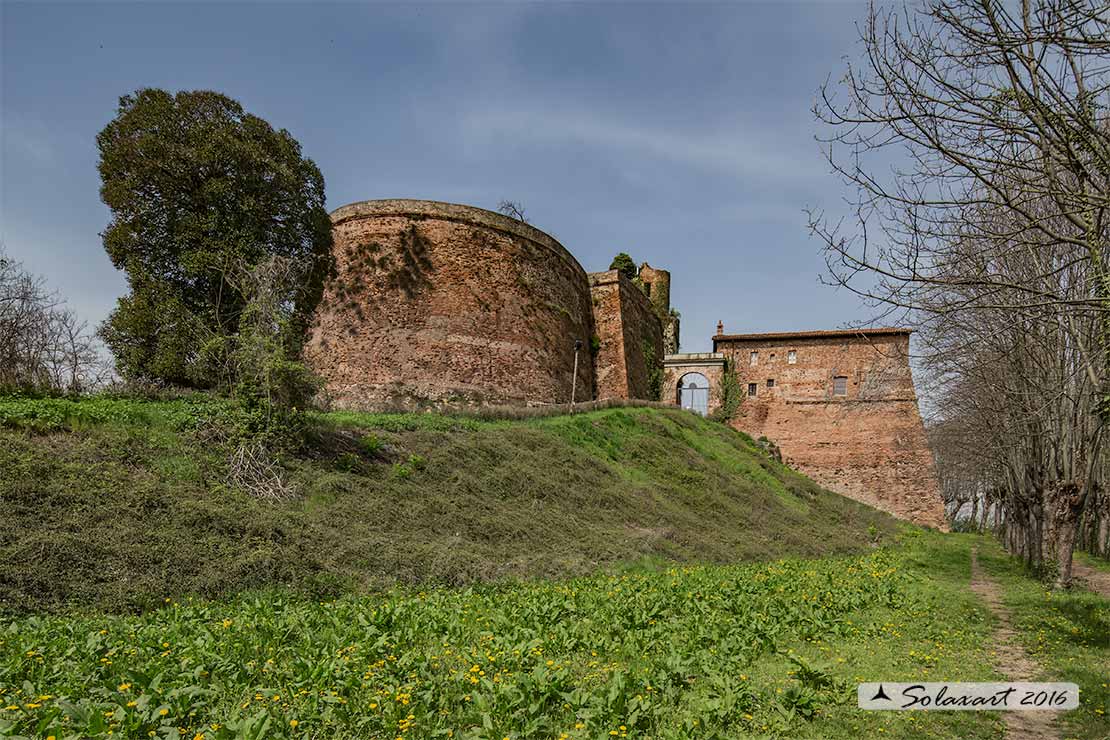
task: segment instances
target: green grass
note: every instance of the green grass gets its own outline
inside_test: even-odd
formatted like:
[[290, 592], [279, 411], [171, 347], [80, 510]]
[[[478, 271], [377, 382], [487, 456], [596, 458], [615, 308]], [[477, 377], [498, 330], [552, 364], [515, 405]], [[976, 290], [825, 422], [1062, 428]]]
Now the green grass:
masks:
[[229, 444], [219, 432], [239, 412], [211, 397], [196, 396], [166, 401], [125, 399], [0, 399], [0, 568], [0, 610], [34, 611], [89, 607], [124, 611], [151, 607], [168, 596], [213, 598], [280, 584], [317, 597], [402, 584], [461, 585], [511, 578], [566, 577], [641, 559], [717, 563], [859, 552], [894, 533], [893, 519], [823, 489], [771, 459], [744, 435], [685, 412], [650, 408], [617, 408], [567, 416], [518, 420], [486, 420], [430, 414], [311, 414], [306, 445], [281, 459], [286, 476], [301, 493], [295, 501], [270, 504], [225, 484]]
[[747, 436], [680, 411], [632, 408], [519, 420], [416, 414], [312, 414], [305, 444], [281, 459], [301, 497], [281, 505], [260, 501], [223, 483], [230, 440], [219, 432], [238, 412], [201, 395], [169, 401], [0, 399], [0, 632], [0, 737], [111, 738], [635, 738], [1002, 738], [997, 712], [862, 712], [855, 708], [855, 683], [876, 680], [992, 680], [993, 616], [968, 588], [971, 546], [1002, 587], [1023, 643], [1044, 667], [1043, 679], [1074, 680], [1082, 686], [1082, 708], [1066, 716], [1068, 738], [1105, 737], [1110, 624], [1106, 600], [1087, 593], [1049, 594], [985, 537], [924, 532], [821, 489], [765, 455]]
[[[1045, 672], [1044, 680], [1071, 681], [1081, 686], [1080, 708], [1065, 715], [1066, 737], [1079, 739], [1094, 738], [1110, 738], [1110, 600], [1080, 588], [1064, 592], [1050, 590], [1042, 583], [1027, 576], [1019, 563], [1006, 555], [995, 541], [983, 537], [980, 547], [980, 562], [1003, 589], [1003, 603], [1010, 609], [1020, 639], [1032, 658], [1040, 664]], [[1097, 559], [1089, 558], [1085, 562], [1092, 562]]]
[[463, 589], [400, 590], [323, 602], [272, 590], [222, 601], [174, 601], [142, 615], [41, 616], [0, 622], [0, 735], [69, 738], [132, 737], [277, 738], [509, 738], [1000, 737], [998, 717], [983, 713], [865, 713], [854, 708], [854, 684], [861, 679], [990, 679], [984, 643], [990, 619], [967, 591], [968, 541], [908, 532], [906, 543], [858, 556], [739, 565], [653, 568], [560, 581], [492, 584]]
[[1082, 551], [1077, 550], [1074, 555], [1075, 559], [1097, 570], [1110, 572], [1110, 559], [1103, 557], [1098, 557]]

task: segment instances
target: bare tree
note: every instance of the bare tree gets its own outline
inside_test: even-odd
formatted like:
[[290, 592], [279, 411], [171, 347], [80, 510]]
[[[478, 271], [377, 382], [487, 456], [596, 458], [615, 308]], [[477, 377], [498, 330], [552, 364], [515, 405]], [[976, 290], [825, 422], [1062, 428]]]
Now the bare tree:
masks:
[[[823, 86], [814, 113], [832, 132], [825, 141], [828, 163], [854, 192], [852, 220], [833, 222], [819, 212], [810, 212], [811, 230], [824, 242], [831, 281], [870, 299], [879, 310], [921, 328], [922, 350], [941, 389], [941, 414], [966, 444], [948, 446], [949, 483], [973, 488], [953, 495], [953, 502], [988, 500], [1003, 525], [1006, 544], [1035, 565], [1053, 565], [1059, 586], [1069, 583], [1072, 552], [1088, 502], [1100, 500], [1107, 461], [1101, 439], [1110, 415], [1107, 369], [1110, 356], [1110, 121], [1110, 19], [1106, 4], [1081, 0], [1024, 0], [1017, 6], [993, 0], [927, 0], [920, 9], [872, 7], [861, 29], [862, 59], [850, 67], [840, 84]], [[965, 469], [977, 459], [984, 469], [974, 476]]]
[[0, 246], [0, 388], [31, 390], [50, 390], [80, 392], [96, 386], [106, 380], [109, 372], [86, 325], [55, 293], [48, 290], [44, 280], [26, 271], [21, 264], [7, 257]]
[[519, 201], [503, 200], [499, 202], [497, 210], [501, 213], [524, 223], [528, 223], [523, 205]]
[[[929, 0], [921, 11], [872, 7], [861, 33], [864, 54], [861, 66], [850, 66], [841, 85], [824, 85], [814, 112], [831, 130], [825, 154], [831, 167], [854, 191], [855, 228], [849, 231], [811, 211], [811, 226], [828, 248], [830, 273], [836, 282], [893, 308], [917, 308], [914, 291], [922, 285], [949, 284], [944, 272], [962, 260], [977, 268], [974, 254], [952, 253], [953, 242], [1006, 239], [1018, 250], [1046, 242], [1066, 244], [1104, 280], [1106, 275], [1105, 230], [1110, 200], [1110, 135], [1106, 115], [1110, 86], [1110, 21], [1104, 3], [1063, 0], [1032, 5], [1025, 0], [1017, 16], [996, 0]], [[1062, 299], [1012, 282], [1006, 276], [979, 269], [974, 280], [987, 287], [1017, 289], [1029, 306]], [[977, 209], [1011, 214], [1000, 233], [996, 221], [968, 218]], [[1101, 311], [1109, 309], [1105, 294], [1082, 298], [1082, 304]], [[1061, 218], [1046, 219], [1032, 210], [1047, 200]], [[872, 243], [874, 231], [882, 232], [883, 245]], [[880, 175], [902, 158], [907, 164]]]

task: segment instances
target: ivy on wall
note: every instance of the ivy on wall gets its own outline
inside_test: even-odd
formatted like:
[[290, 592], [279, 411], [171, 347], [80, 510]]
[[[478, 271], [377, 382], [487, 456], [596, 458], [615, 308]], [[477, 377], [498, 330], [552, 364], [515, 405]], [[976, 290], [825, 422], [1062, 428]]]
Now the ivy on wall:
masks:
[[720, 384], [720, 404], [709, 417], [713, 420], [726, 423], [735, 418], [743, 399], [742, 387], [735, 369], [733, 358], [726, 358]]
[[647, 371], [648, 391], [648, 400], [661, 401], [664, 378], [664, 371], [661, 363], [656, 357], [654, 346], [650, 340], [644, 339], [642, 343], [642, 354]]

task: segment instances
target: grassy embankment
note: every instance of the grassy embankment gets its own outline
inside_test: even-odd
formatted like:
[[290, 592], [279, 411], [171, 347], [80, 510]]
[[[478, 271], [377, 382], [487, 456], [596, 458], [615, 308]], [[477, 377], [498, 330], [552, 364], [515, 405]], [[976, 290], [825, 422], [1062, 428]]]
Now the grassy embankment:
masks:
[[649, 568], [563, 580], [492, 584], [463, 589], [398, 590], [321, 602], [281, 590], [216, 601], [174, 601], [140, 616], [86, 614], [10, 619], [0, 629], [0, 734], [64, 738], [90, 737], [229, 738], [535, 738], [938, 737], [999, 738], [998, 718], [980, 713], [865, 713], [854, 709], [854, 682], [863, 679], [985, 679], [991, 677], [987, 653], [990, 618], [968, 590], [968, 539], [951, 542], [939, 534], [907, 533], [907, 543], [862, 555], [741, 565]]
[[[172, 596], [139, 616], [84, 609], [0, 617], [0, 736], [214, 738], [793, 737], [1001, 738], [999, 717], [985, 713], [866, 713], [854, 708], [854, 684], [861, 680], [982, 680], [991, 678], [992, 617], [968, 589], [971, 545], [978, 542], [981, 562], [1003, 586], [1027, 641], [1052, 678], [1080, 682], [1084, 706], [1068, 718], [1069, 738], [1106, 736], [1107, 603], [1081, 593], [1049, 597], [985, 538], [920, 532], [906, 526], [894, 543], [889, 520], [824, 492], [765, 458], [744, 437], [684, 414], [626, 410], [527, 422], [337, 415], [316, 419], [318, 442], [286, 460], [305, 496], [296, 504], [262, 505], [216, 483], [222, 451], [202, 430], [218, 413], [195, 402], [146, 405], [108, 401], [85, 414], [3, 403], [3, 514], [22, 516], [20, 532], [4, 531], [2, 584], [10, 607], [57, 610], [65, 602], [119, 609], [144, 603], [164, 573], [169, 594], [220, 594], [255, 585], [267, 588], [211, 600]], [[470, 580], [488, 576], [572, 573], [605, 562], [610, 572], [562, 580], [501, 581], [462, 588], [403, 585], [381, 592], [320, 599], [301, 592], [329, 576], [341, 583], [374, 585], [395, 567], [408, 579]], [[716, 561], [846, 551], [863, 544], [866, 554], [719, 566], [667, 565], [661, 557]], [[85, 549], [60, 562], [52, 538], [73, 542], [83, 532], [103, 556], [102, 569], [84, 564]], [[68, 566], [78, 570], [55, 589], [44, 588], [42, 574]], [[224, 575], [202, 556], [207, 546], [233, 571]], [[142, 600], [128, 595], [120, 579], [139, 585]], [[373, 552], [373, 569], [351, 555]], [[36, 561], [27, 538], [41, 543]], [[667, 535], [643, 534], [666, 525]]]
[[283, 457], [287, 478], [301, 493], [294, 502], [263, 502], [224, 484], [226, 463], [234, 441], [226, 430], [241, 427], [227, 403], [199, 397], [158, 403], [106, 398], [79, 401], [0, 398], [0, 609], [36, 610], [88, 605], [114, 610], [139, 608], [186, 595], [216, 597], [281, 583], [320, 597], [397, 583], [463, 584], [512, 577], [565, 576], [589, 572], [602, 565], [654, 557], [685, 562], [717, 562], [857, 552], [894, 532], [891, 518], [826, 491], [768, 457], [744, 435], [682, 411], [630, 408], [524, 421], [491, 421], [435, 415], [322, 414], [313, 416], [303, 444]]
[[1107, 601], [1082, 593], [1048, 596], [984, 538], [904, 530], [900, 541], [865, 555], [720, 566], [644, 567], [571, 579], [488, 584], [467, 588], [405, 589], [319, 601], [276, 589], [217, 601], [177, 600], [139, 616], [92, 614], [0, 619], [0, 735], [67, 738], [145, 737], [226, 740], [246, 738], [748, 738], [1003, 738], [997, 712], [863, 712], [855, 708], [855, 683], [865, 680], [922, 681], [1000, 679], [992, 669], [993, 618], [968, 588], [971, 545], [978, 544], [981, 561], [1003, 585], [1023, 641], [1046, 669], [1039, 680], [1075, 680], [1083, 689], [1081, 708], [1064, 716], [1062, 738], [1107, 737]]

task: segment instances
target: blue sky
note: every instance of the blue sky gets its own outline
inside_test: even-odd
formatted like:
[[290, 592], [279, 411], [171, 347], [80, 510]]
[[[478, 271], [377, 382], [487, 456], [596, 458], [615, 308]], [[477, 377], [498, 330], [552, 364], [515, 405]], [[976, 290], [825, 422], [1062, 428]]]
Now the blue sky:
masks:
[[672, 303], [683, 313], [682, 350], [707, 351], [718, 319], [732, 332], [836, 328], [872, 315], [853, 295], [818, 284], [825, 265], [818, 244], [806, 231], [805, 206], [838, 210], [846, 193], [822, 159], [810, 108], [819, 84], [844, 72], [844, 56], [855, 54], [855, 23], [866, 13], [864, 3], [577, 4], [571, 3], [322, 4], [14, 3], [0, 3], [0, 237], [9, 253], [49, 280], [92, 325], [102, 320], [126, 288], [101, 247], [99, 234], [110, 218], [98, 195], [95, 135], [114, 115], [119, 96], [142, 87], [219, 90], [297, 138], [325, 175], [329, 210], [356, 200], [395, 197], [427, 198], [494, 208], [502, 198], [523, 202], [530, 222], [558, 238], [588, 270], [605, 269], [618, 250], [672, 271]]

